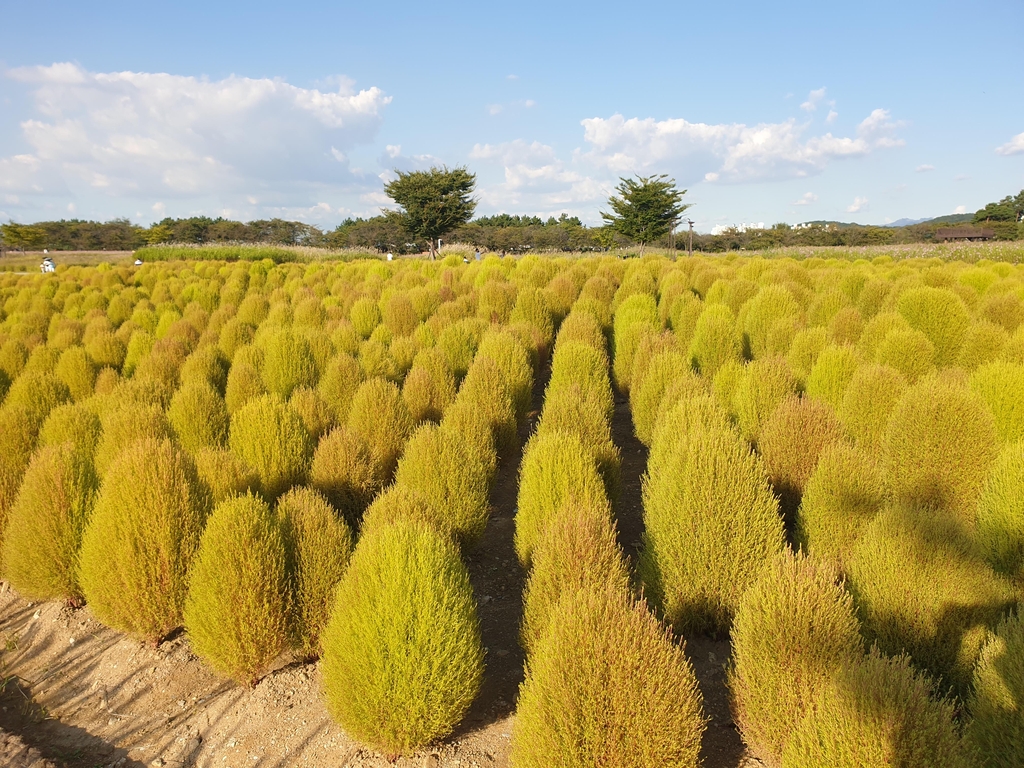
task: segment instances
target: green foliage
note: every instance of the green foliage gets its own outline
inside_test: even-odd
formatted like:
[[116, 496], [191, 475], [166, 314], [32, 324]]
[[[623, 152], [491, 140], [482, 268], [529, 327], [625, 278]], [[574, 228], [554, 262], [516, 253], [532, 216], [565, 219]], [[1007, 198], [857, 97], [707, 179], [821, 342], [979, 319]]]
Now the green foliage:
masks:
[[69, 403], [57, 407], [52, 410], [40, 430], [38, 442], [40, 446], [56, 446], [66, 442], [85, 455], [91, 457], [95, 449], [102, 430], [99, 416], [86, 405], [78, 403]]
[[1000, 440], [1004, 443], [1016, 442], [1024, 439], [1024, 406], [1018, 394], [1024, 390], [1024, 365], [1001, 362], [994, 362], [979, 367], [972, 375], [970, 381], [971, 389], [981, 397], [994, 419]]
[[227, 378], [225, 394], [225, 404], [232, 415], [252, 400], [266, 394], [266, 389], [258, 369], [248, 363], [237, 361], [232, 365]]
[[907, 389], [905, 378], [895, 368], [877, 364], [867, 364], [859, 367], [852, 376], [838, 411], [838, 415], [846, 431], [859, 445], [873, 449], [880, 447], [891, 412], [901, 400]]
[[171, 438], [172, 434], [171, 428], [161, 406], [129, 401], [117, 405], [102, 415], [102, 435], [96, 447], [94, 458], [97, 473], [101, 478], [105, 476], [108, 469], [121, 453], [135, 442], [144, 438], [150, 438], [158, 440]]
[[285, 547], [280, 524], [264, 501], [252, 494], [226, 500], [218, 505], [210, 516], [190, 573], [188, 594], [184, 610], [184, 622], [194, 652], [218, 673], [251, 687], [266, 673], [273, 662], [286, 648], [288, 639], [288, 585]]
[[446, 362], [441, 361], [439, 355], [433, 354], [428, 356], [434, 363], [426, 363], [427, 358], [421, 353], [404, 380], [402, 394], [414, 422], [429, 421], [440, 421], [448, 407], [454, 402], [456, 395], [455, 379], [448, 368]]
[[897, 328], [888, 333], [878, 346], [875, 356], [875, 362], [896, 369], [912, 383], [934, 370], [935, 364], [935, 347], [922, 331], [906, 328]]
[[796, 375], [803, 380], [807, 379], [818, 357], [829, 344], [829, 336], [825, 329], [817, 327], [800, 330], [796, 333], [787, 354], [787, 361]]
[[287, 400], [295, 389], [305, 387], [315, 387], [318, 381], [317, 366], [309, 344], [304, 337], [287, 329], [281, 329], [270, 335], [264, 342], [264, 360], [262, 370], [263, 382], [269, 392]]
[[470, 447], [470, 452], [486, 467], [489, 479], [493, 480], [497, 467], [498, 458], [490, 422], [487, 416], [479, 410], [467, 399], [460, 399], [446, 411], [441, 423], [447, 429], [461, 436], [462, 440]]
[[656, 421], [662, 409], [663, 398], [668, 388], [681, 378], [689, 379], [692, 391], [698, 389], [701, 385], [690, 369], [686, 357], [678, 352], [670, 350], [658, 353], [651, 360], [644, 375], [638, 385], [632, 389], [630, 399], [631, 410], [636, 436], [643, 444], [650, 446], [654, 431]]
[[1010, 339], [1009, 334], [999, 325], [983, 320], [973, 322], [968, 328], [960, 352], [958, 363], [959, 367], [970, 371], [1000, 358], [1002, 351]]
[[427, 240], [431, 258], [435, 257], [438, 239], [470, 220], [477, 202], [471, 197], [477, 178], [463, 166], [450, 169], [433, 167], [428, 170], [406, 172], [395, 169], [396, 178], [385, 186], [385, 193], [401, 207], [400, 220], [402, 226], [416, 237]]
[[518, 445], [518, 429], [515, 408], [509, 387], [498, 364], [488, 357], [478, 357], [474, 362], [462, 385], [458, 395], [458, 400], [469, 404], [485, 416], [491, 429], [495, 448], [500, 455], [509, 456], [516, 452]]
[[168, 440], [149, 439], [131, 443], [111, 466], [103, 482], [90, 520], [83, 536], [79, 561], [79, 583], [94, 615], [109, 627], [155, 643], [181, 624], [190, 570], [210, 507], [210, 500], [189, 459]]
[[347, 419], [352, 400], [363, 379], [362, 371], [357, 360], [350, 355], [342, 353], [331, 359], [318, 385], [317, 390], [326, 403], [333, 409], [337, 423], [344, 423]]
[[361, 384], [353, 398], [346, 425], [368, 445], [373, 463], [375, 475], [385, 484], [391, 479], [397, 465], [397, 461], [414, 426], [413, 420], [398, 388], [392, 383], [376, 377]]
[[276, 498], [292, 486], [301, 484], [305, 478], [313, 447], [301, 419], [290, 406], [271, 395], [264, 395], [249, 402], [231, 416], [229, 442], [231, 451], [259, 477], [260, 491], [268, 501]]
[[556, 606], [557, 617], [531, 657], [521, 690], [512, 737], [511, 762], [517, 768], [621, 766], [625, 768], [652, 768], [669, 765], [696, 768], [705, 721], [694, 672], [683, 651], [642, 603], [634, 603], [617, 585], [571, 593]]
[[647, 472], [652, 480], [665, 471], [672, 455], [692, 431], [702, 428], [726, 430], [730, 428], [727, 414], [711, 396], [704, 393], [681, 398], [665, 408], [656, 425], [648, 457]]
[[938, 378], [930, 378], [909, 389], [893, 410], [885, 433], [882, 456], [886, 480], [893, 497], [900, 503], [915, 506], [924, 505], [953, 512], [969, 523], [973, 522], [976, 504], [990, 466], [998, 451], [998, 439], [993, 420], [978, 395]]
[[769, 561], [783, 546], [783, 524], [762, 463], [734, 433], [720, 428], [697, 428], [691, 429], [663, 459], [657, 473], [649, 476], [643, 490], [645, 531], [644, 547], [638, 568], [647, 595], [676, 629], [727, 629], [743, 593], [758, 579]]
[[1020, 575], [1024, 566], [1024, 443], [1017, 442], [1004, 446], [992, 466], [981, 495], [977, 511], [978, 539], [990, 564], [1000, 572], [1010, 576]]
[[791, 327], [800, 312], [799, 304], [788, 289], [780, 285], [766, 285], [752, 298], [744, 304], [739, 314], [738, 323], [744, 337], [745, 347], [749, 349], [751, 355], [754, 359], [776, 354], [784, 354], [787, 350], [775, 349], [771, 339], [779, 328]]
[[806, 381], [806, 394], [821, 400], [837, 410], [841, 407], [846, 390], [859, 365], [858, 355], [852, 346], [831, 346], [823, 350], [818, 357]]
[[517, 337], [509, 331], [490, 330], [484, 335], [477, 351], [477, 359], [490, 358], [496, 363], [511, 397], [518, 421], [524, 420], [532, 403], [533, 373], [527, 351]]
[[765, 423], [758, 442], [758, 449], [764, 461], [771, 482], [777, 492], [802, 494], [817, 466], [821, 453], [829, 446], [843, 439], [842, 428], [832, 408], [825, 403], [812, 398], [790, 395], [775, 410]]
[[577, 437], [556, 431], [551, 431], [533, 436], [525, 447], [521, 464], [517, 510], [515, 520], [515, 549], [521, 564], [529, 567], [535, 547], [546, 537], [545, 531], [546, 525], [566, 507], [575, 506], [586, 509], [607, 510], [609, 505], [602, 480], [597, 471], [593, 455]]
[[4, 407], [21, 408], [33, 423], [35, 430], [39, 429], [52, 409], [71, 399], [68, 387], [53, 374], [26, 371], [13, 382], [4, 401]]
[[178, 441], [187, 452], [194, 453], [203, 448], [215, 448], [224, 447], [227, 443], [229, 424], [229, 414], [224, 400], [204, 379], [198, 379], [185, 384], [174, 395], [166, 416]]
[[658, 333], [662, 329], [654, 298], [646, 294], [636, 294], [625, 300], [617, 309], [614, 316], [613, 338], [614, 346], [613, 368], [616, 385], [624, 392], [628, 392], [635, 354], [639, 346], [642, 336], [647, 333]]
[[554, 325], [550, 310], [541, 291], [524, 287], [519, 290], [516, 303], [510, 316], [510, 323], [513, 327], [517, 325], [526, 325], [537, 333], [542, 345], [546, 351], [554, 339]]
[[230, 450], [223, 448], [202, 448], [191, 454], [196, 466], [198, 477], [209, 489], [213, 503], [216, 504], [230, 497], [259, 490], [259, 477]]
[[838, 572], [827, 564], [787, 550], [778, 555], [740, 602], [732, 628], [733, 660], [729, 681], [735, 715], [745, 742], [752, 753], [766, 765], [780, 765], [788, 741], [819, 693], [838, 672], [858, 661], [863, 652], [862, 643], [851, 597], [839, 582]]
[[335, 425], [335, 418], [334, 411], [319, 394], [315, 389], [301, 388], [293, 391], [289, 404], [300, 417], [311, 439], [315, 443]]
[[323, 634], [322, 671], [328, 711], [353, 738], [389, 754], [407, 753], [449, 734], [460, 721], [481, 687], [484, 656], [470, 577], [453, 542], [424, 523], [413, 520], [398, 520], [363, 534], [337, 591], [331, 618]]
[[688, 355], [696, 369], [710, 380], [729, 362], [740, 362], [742, 354], [741, 342], [737, 329], [735, 317], [729, 307], [723, 304], [707, 304], [696, 322], [688, 350]]
[[97, 371], [97, 367], [90, 359], [88, 355], [82, 347], [72, 346], [62, 352], [54, 373], [67, 387], [72, 399], [78, 402], [88, 398], [93, 392]]
[[468, 371], [471, 365], [480, 341], [479, 325], [474, 321], [461, 321], [448, 326], [439, 334], [436, 346], [445, 356], [449, 367], [457, 381], [461, 381]]
[[601, 216], [610, 227], [623, 236], [639, 244], [642, 256], [645, 244], [652, 242], [666, 234], [678, 224], [681, 215], [690, 205], [681, 203], [685, 190], [677, 190], [674, 179], [663, 174], [647, 177], [637, 176], [636, 180], [622, 177], [616, 188], [618, 195], [610, 197], [608, 203], [612, 213], [601, 212]]
[[357, 334], [363, 339], [368, 339], [382, 321], [382, 317], [379, 307], [376, 302], [369, 298], [364, 297], [355, 301], [350, 310], [349, 316]]
[[1003, 620], [988, 641], [982, 652], [973, 677], [973, 691], [967, 705], [972, 717], [966, 727], [966, 741], [973, 747], [981, 765], [991, 768], [1012, 768], [1024, 762], [1024, 713], [1020, 705], [1024, 698], [1024, 622], [1019, 613]]
[[328, 621], [333, 607], [335, 589], [343, 576], [353, 549], [353, 533], [346, 523], [339, 519], [322, 495], [310, 488], [294, 488], [277, 501], [276, 511], [281, 523], [288, 557], [291, 600], [291, 623], [292, 643], [305, 658], [317, 658], [320, 654], [320, 636]]
[[33, 457], [27, 469], [17, 498], [9, 514], [3, 541], [3, 557], [5, 576], [22, 595], [33, 600], [63, 599], [72, 603], [80, 601], [81, 591], [78, 583], [77, 560], [83, 532], [92, 510], [98, 483], [89, 458], [69, 443], [41, 448]]
[[366, 507], [387, 479], [381, 476], [371, 454], [369, 445], [357, 433], [345, 426], [339, 426], [330, 431], [317, 445], [309, 473], [310, 484], [324, 495], [352, 526], [357, 525]]
[[797, 382], [783, 357], [769, 357], [752, 361], [746, 365], [733, 390], [732, 401], [732, 410], [736, 417], [739, 428], [744, 437], [754, 443], [758, 440], [764, 423], [784, 399], [796, 392]]
[[609, 376], [608, 361], [603, 346], [594, 347], [579, 341], [562, 341], [565, 328], [563, 324], [552, 360], [550, 377], [548, 382], [545, 399], [558, 390], [575, 384], [590, 397], [595, 398], [605, 419], [610, 420], [614, 412], [614, 397]]
[[439, 530], [454, 535], [465, 545], [470, 545], [479, 539], [485, 529], [489, 514], [489, 472], [485, 460], [474, 454], [461, 435], [449, 428], [425, 424], [412, 435], [398, 464], [395, 481], [398, 486], [406, 487], [421, 495], [433, 512], [433, 522]]
[[962, 299], [948, 288], [921, 287], [906, 291], [898, 299], [898, 310], [912, 328], [925, 334], [935, 349], [935, 363], [941, 367], [951, 366], [957, 361], [970, 321], [970, 317]]

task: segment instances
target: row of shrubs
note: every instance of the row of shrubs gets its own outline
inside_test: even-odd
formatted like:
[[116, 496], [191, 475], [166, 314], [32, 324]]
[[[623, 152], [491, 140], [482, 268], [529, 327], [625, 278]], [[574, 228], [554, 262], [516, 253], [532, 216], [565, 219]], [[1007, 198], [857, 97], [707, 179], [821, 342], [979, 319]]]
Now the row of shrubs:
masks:
[[[656, 276], [655, 291], [642, 273], [615, 315], [616, 379], [628, 391], [637, 437], [651, 448], [644, 488], [645, 540], [637, 570], [646, 594], [677, 632], [731, 632], [734, 656], [730, 679], [737, 722], [751, 751], [767, 765], [1014, 765], [1024, 759], [1024, 719], [1016, 705], [1024, 680], [1011, 671], [1019, 626], [1021, 525], [1018, 411], [1010, 393], [1024, 368], [1004, 352], [980, 356], [970, 340], [988, 321], [964, 319], [957, 292], [932, 286], [907, 290], [897, 301], [898, 312], [877, 314], [860, 335], [812, 325], [817, 296], [805, 310], [791, 290], [771, 282], [751, 291], [734, 309], [697, 294], [693, 282], [674, 270]], [[927, 334], [933, 350], [918, 369], [872, 355], [873, 324]], [[977, 303], [987, 309], [1020, 306], [1015, 294]], [[715, 282], [721, 297], [745, 286]], [[780, 314], [791, 342], [775, 335]], [[794, 555], [785, 538], [811, 554]], [[902, 355], [914, 345], [892, 344]]]

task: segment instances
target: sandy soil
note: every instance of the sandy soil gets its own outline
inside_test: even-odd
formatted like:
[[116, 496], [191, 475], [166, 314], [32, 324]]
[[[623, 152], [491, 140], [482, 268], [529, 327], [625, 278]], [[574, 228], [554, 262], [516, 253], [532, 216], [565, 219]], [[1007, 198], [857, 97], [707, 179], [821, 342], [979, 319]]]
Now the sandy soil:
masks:
[[[153, 649], [99, 625], [87, 609], [73, 610], [56, 603], [31, 604], [0, 585], [0, 725], [56, 764], [80, 768], [95, 766], [312, 766], [370, 766], [507, 768], [512, 721], [518, 689], [523, 677], [523, 655], [517, 641], [523, 579], [512, 545], [519, 455], [502, 463], [492, 496], [492, 518], [480, 544], [466, 556], [479, 606], [488, 663], [483, 688], [459, 730], [438, 747], [392, 763], [352, 742], [329, 718], [320, 699], [320, 680], [317, 665], [293, 663], [286, 659], [251, 691], [216, 678], [191, 652], [182, 634]], [[757, 764], [747, 758], [729, 712], [724, 666], [729, 654], [728, 640], [696, 637], [688, 640], [687, 649], [699, 679], [709, 723], [702, 751], [704, 768], [735, 768]], [[634, 557], [642, 535], [640, 479], [646, 463], [646, 451], [633, 435], [627, 402], [619, 400], [612, 433], [623, 454], [623, 496], [617, 510], [624, 549]], [[534, 400], [540, 404], [540, 382]], [[5, 747], [0, 734], [0, 759]]]

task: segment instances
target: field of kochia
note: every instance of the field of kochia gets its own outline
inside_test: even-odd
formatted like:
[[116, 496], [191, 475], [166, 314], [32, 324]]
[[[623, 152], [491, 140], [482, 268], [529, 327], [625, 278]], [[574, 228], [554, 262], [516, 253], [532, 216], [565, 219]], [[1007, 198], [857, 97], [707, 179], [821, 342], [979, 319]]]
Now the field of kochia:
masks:
[[[0, 275], [0, 573], [24, 598], [81, 605], [114, 630], [155, 644], [182, 626], [195, 654], [219, 674], [252, 686], [284, 655], [320, 663], [325, 707], [349, 736], [386, 755], [409, 754], [454, 732], [480, 690], [487, 660], [466, 559], [488, 526], [490, 497], [498, 466], [520, 460], [514, 546], [526, 578], [520, 639], [527, 660], [512, 732], [511, 762], [516, 768], [697, 766], [706, 717], [684, 641], [700, 633], [731, 638], [728, 682], [734, 718], [750, 753], [768, 766], [788, 768], [922, 766], [1009, 768], [1024, 765], [1024, 621], [1016, 611], [1024, 590], [1024, 269], [1008, 263], [758, 258], [490, 258], [466, 265], [461, 260], [297, 264], [198, 262], [60, 268], [55, 275]], [[618, 542], [622, 458], [611, 431], [616, 393], [627, 396], [636, 436], [650, 450], [643, 485], [643, 542], [634, 558]]]

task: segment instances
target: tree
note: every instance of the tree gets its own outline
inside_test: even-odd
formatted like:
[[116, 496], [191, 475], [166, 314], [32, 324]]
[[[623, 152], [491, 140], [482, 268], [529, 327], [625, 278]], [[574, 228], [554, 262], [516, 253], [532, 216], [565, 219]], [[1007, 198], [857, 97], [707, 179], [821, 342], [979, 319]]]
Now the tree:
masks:
[[404, 172], [396, 170], [397, 178], [385, 187], [385, 193], [403, 209], [402, 214], [405, 226], [416, 237], [428, 239], [431, 258], [435, 257], [437, 240], [470, 220], [476, 207], [476, 201], [470, 197], [477, 178], [463, 166], [449, 170], [446, 166], [441, 168], [432, 167], [429, 171]]
[[680, 203], [687, 190], [677, 190], [674, 179], [662, 174], [657, 176], [643, 177], [637, 176], [636, 180], [621, 178], [616, 190], [620, 195], [609, 198], [609, 204], [614, 213], [601, 212], [601, 216], [615, 231], [639, 244], [642, 256], [645, 245], [667, 233], [677, 225], [680, 216], [689, 206]]

